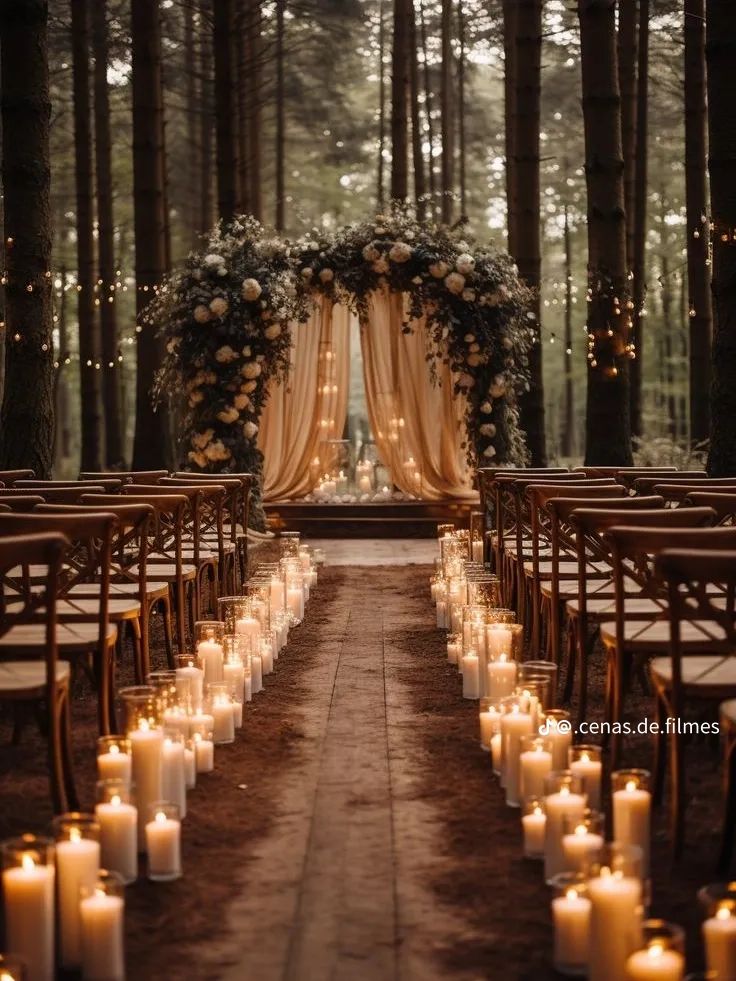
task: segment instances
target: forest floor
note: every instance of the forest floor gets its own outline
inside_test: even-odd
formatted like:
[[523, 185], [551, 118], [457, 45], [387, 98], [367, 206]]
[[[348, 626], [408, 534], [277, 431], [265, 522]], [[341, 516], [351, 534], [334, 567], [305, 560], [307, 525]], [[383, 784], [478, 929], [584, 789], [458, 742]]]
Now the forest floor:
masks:
[[[126, 890], [126, 946], [129, 977], [141, 981], [186, 978], [190, 981], [298, 981], [388, 981], [392, 979], [553, 979], [549, 896], [540, 864], [522, 858], [519, 811], [506, 807], [487, 755], [479, 748], [477, 703], [463, 700], [457, 670], [446, 661], [445, 634], [435, 629], [426, 565], [343, 566], [325, 568], [303, 624], [295, 629], [263, 692], [253, 699], [235, 744], [217, 749], [215, 769], [190, 792], [183, 832], [183, 878], [167, 885], [141, 880]], [[672, 867], [665, 831], [666, 812], [656, 818], [653, 852], [653, 914], [679, 923], [687, 929], [691, 970], [701, 962], [696, 889], [713, 879], [721, 809], [717, 744], [690, 746], [688, 758], [688, 847], [682, 864]], [[0, 836], [47, 828], [50, 817], [42, 742], [28, 729], [20, 747], [10, 747], [7, 722], [0, 733]], [[83, 808], [94, 806], [94, 699], [81, 681], [73, 706], [76, 769]], [[647, 767], [651, 754], [645, 737], [626, 745], [626, 762]], [[633, 721], [653, 714], [650, 696], [634, 694], [628, 708]], [[600, 688], [603, 668], [596, 657], [590, 685]]]

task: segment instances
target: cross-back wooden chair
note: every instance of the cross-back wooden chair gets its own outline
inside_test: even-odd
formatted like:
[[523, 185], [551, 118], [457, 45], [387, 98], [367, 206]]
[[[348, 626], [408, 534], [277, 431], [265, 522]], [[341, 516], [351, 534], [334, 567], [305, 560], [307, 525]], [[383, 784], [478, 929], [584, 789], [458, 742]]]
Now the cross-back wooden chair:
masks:
[[[659, 497], [620, 499], [614, 509], [608, 502], [575, 507], [568, 512], [567, 519], [574, 535], [578, 573], [576, 594], [565, 601], [567, 645], [567, 667], [564, 694], [565, 699], [571, 698], [574, 681], [577, 676], [577, 723], [586, 719], [588, 687], [588, 661], [600, 632], [601, 624], [616, 615], [616, 592], [610, 543], [607, 534], [610, 528], [620, 525], [636, 528], [698, 528], [712, 525], [715, 516], [710, 509], [692, 509], [689, 515], [664, 508]], [[654, 601], [651, 596], [642, 595], [642, 587], [637, 581], [624, 579], [621, 587], [631, 594], [627, 614], [633, 619], [652, 616]], [[591, 558], [600, 566], [604, 564], [610, 568], [610, 577], [603, 580], [588, 578], [588, 569]], [[654, 606], [655, 615], [660, 607]]]
[[639, 467], [621, 467], [611, 466], [591, 467], [584, 466], [574, 468], [574, 472], [581, 472], [590, 477], [613, 477], [618, 478], [620, 474], [623, 477], [627, 476], [633, 478], [633, 475], [640, 475], [644, 476], [650, 473], [672, 473], [676, 472], [676, 467], [653, 468]]
[[[736, 591], [736, 529], [720, 530], [716, 534], [702, 535], [709, 544], [704, 547], [678, 550], [665, 548], [655, 559], [655, 573], [666, 587], [669, 605], [669, 656], [654, 658], [649, 665], [657, 702], [657, 717], [660, 731], [656, 739], [655, 792], [661, 798], [665, 773], [664, 756], [667, 749], [671, 783], [670, 796], [670, 820], [673, 850], [676, 856], [681, 856], [685, 838], [685, 741], [678, 725], [669, 733], [666, 719], [685, 720], [686, 709], [695, 703], [720, 702], [736, 696], [736, 611], [733, 604]], [[731, 751], [727, 760], [727, 803], [720, 863], [727, 866], [733, 837], [736, 812], [734, 755]], [[704, 636], [697, 646], [688, 640], [693, 625]], [[727, 544], [728, 537], [733, 537], [735, 545]]]
[[30, 469], [18, 469], [14, 470], [8, 470], [0, 471], [0, 482], [6, 487], [12, 487], [15, 480], [24, 479], [31, 479], [35, 477], [35, 472]]
[[[115, 661], [113, 656], [117, 637], [117, 628], [109, 620], [109, 593], [112, 544], [119, 520], [113, 513], [99, 511], [91, 514], [0, 514], [0, 536], [7, 535], [55, 532], [65, 536], [70, 542], [58, 582], [57, 602], [65, 600], [76, 585], [87, 582], [99, 582], [100, 586], [96, 616], [84, 621], [74, 617], [67, 621], [59, 617], [57, 632], [58, 651], [61, 657], [89, 668], [91, 662], [98, 699], [98, 717], [100, 733], [105, 734], [111, 732]], [[0, 655], [6, 642], [26, 650], [29, 657], [42, 651], [45, 640], [43, 630], [29, 628], [0, 639]], [[36, 582], [37, 570], [25, 563], [22, 568], [10, 571], [3, 579], [6, 592], [15, 589], [21, 601]]]
[[4, 488], [0, 493], [6, 500], [12, 497], [41, 497], [46, 503], [63, 504], [74, 504], [79, 503], [81, 498], [86, 494], [105, 494], [104, 486], [96, 485], [88, 485], [80, 484], [78, 485], [60, 487], [56, 486], [38, 487], [31, 488], [23, 487]]
[[156, 482], [160, 477], [164, 477], [168, 475], [168, 471], [164, 469], [159, 470], [121, 471], [85, 472], [79, 473], [79, 480], [95, 481], [99, 479], [115, 479], [120, 480], [122, 484]]
[[[39, 591], [25, 590], [19, 597], [15, 589], [11, 594], [13, 610], [9, 610], [4, 591], [0, 591], [0, 701], [12, 704], [16, 711], [30, 708], [38, 714], [47, 743], [50, 789], [53, 809], [56, 814], [78, 809], [79, 804], [75, 790], [71, 746], [70, 705], [70, 677], [69, 664], [58, 660], [56, 598], [58, 583], [65, 554], [70, 544], [64, 536], [56, 533], [0, 537], [0, 579], [5, 583], [7, 575], [17, 567], [30, 564], [47, 570]], [[32, 654], [26, 644], [14, 645], [14, 639], [30, 630], [40, 635], [42, 642]]]
[[[615, 597], [615, 619], [601, 622], [600, 637], [607, 656], [607, 690], [608, 718], [615, 723], [622, 721], [626, 685], [634, 661], [645, 662], [669, 652], [670, 630], [668, 596], [655, 572], [655, 557], [666, 548], [736, 548], [736, 528], [664, 528], [615, 526], [605, 533], [611, 547]], [[637, 618], [627, 607], [632, 593], [627, 587], [626, 580], [639, 584], [642, 598], [656, 601], [658, 612]], [[708, 634], [691, 621], [681, 624], [680, 642], [686, 650], [697, 652], [708, 639]], [[612, 766], [618, 764], [622, 742], [621, 733], [613, 731], [611, 742]], [[672, 513], [686, 514], [695, 508]]]
[[25, 495], [21, 494], [13, 496], [5, 496], [4, 491], [0, 491], [0, 502], [4, 509], [16, 512], [32, 512], [38, 504], [44, 504], [44, 498], [40, 496]]
[[[627, 487], [630, 492], [634, 490], [634, 485], [637, 480], [656, 477], [666, 480], [673, 478], [694, 478], [707, 476], [705, 471], [679, 471], [675, 468], [662, 467], [664, 468], [642, 468], [620, 469], [617, 474], [617, 480]], [[651, 493], [651, 490], [642, 490], [641, 494]]]
[[671, 484], [666, 482], [658, 483], [655, 487], [655, 493], [660, 494], [670, 506], [678, 506], [690, 493], [699, 489], [707, 490], [710, 486], [716, 490], [736, 492], [736, 479], [729, 479], [729, 482], [720, 482], [716, 484], [712, 484], [708, 481], [697, 480]]
[[91, 488], [102, 487], [105, 493], [110, 494], [119, 492], [123, 482], [117, 477], [107, 477], [94, 480], [55, 480], [21, 479], [15, 481], [14, 487], [27, 490], [44, 489], [53, 490], [57, 488], [74, 488], [87, 487]]
[[[636, 494], [641, 495], [654, 493], [656, 486], [660, 484], [675, 485], [690, 484], [694, 486], [709, 486], [712, 479], [704, 472], [699, 473], [695, 472], [689, 473], [678, 472], [674, 474], [645, 475], [637, 477], [633, 482], [631, 490]], [[724, 478], [727, 483], [731, 478]]]
[[736, 525], [736, 490], [732, 493], [705, 491], [692, 491], [681, 501], [681, 507], [709, 507], [713, 509], [716, 515], [716, 521], [717, 525], [729, 526]]

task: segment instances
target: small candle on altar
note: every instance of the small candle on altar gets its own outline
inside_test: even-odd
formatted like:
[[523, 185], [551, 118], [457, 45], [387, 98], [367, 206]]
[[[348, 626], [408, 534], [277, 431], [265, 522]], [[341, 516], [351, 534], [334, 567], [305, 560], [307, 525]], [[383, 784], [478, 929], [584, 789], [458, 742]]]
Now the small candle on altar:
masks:
[[186, 782], [184, 752], [184, 738], [178, 730], [164, 731], [164, 737], [162, 753], [162, 794], [163, 798], [177, 804], [181, 818], [185, 817], [187, 812], [186, 797]]
[[82, 981], [125, 981], [123, 920], [124, 914], [124, 884], [121, 878], [110, 870], [101, 871], [94, 887], [81, 890], [80, 909], [82, 952]]
[[370, 493], [372, 489], [372, 484], [370, 478], [367, 474], [359, 476], [358, 483], [358, 488], [361, 493]]
[[487, 666], [487, 693], [490, 698], [497, 700], [508, 696], [512, 694], [516, 685], [517, 671], [517, 665], [507, 653], [501, 653], [490, 659]]
[[201, 731], [193, 733], [193, 743], [196, 765], [196, 773], [202, 773], [211, 772], [214, 768], [214, 743], [211, 737], [211, 732]]
[[137, 809], [130, 801], [130, 789], [123, 781], [115, 780], [98, 781], [97, 790], [98, 802], [95, 809], [95, 817], [100, 827], [100, 861], [103, 868], [119, 874], [124, 883], [134, 882], [137, 877], [138, 860], [137, 853], [137, 830], [138, 814]]
[[601, 750], [600, 746], [580, 744], [569, 747], [569, 770], [581, 777], [584, 791], [587, 795], [589, 807], [594, 810], [601, 810], [601, 785], [602, 773]]
[[602, 847], [598, 865], [588, 879], [588, 893], [591, 903], [588, 974], [590, 981], [607, 981], [611, 978], [624, 978], [628, 957], [642, 945], [642, 904], [641, 849], [613, 842]]
[[584, 873], [593, 859], [597, 856], [604, 843], [603, 828], [603, 816], [599, 811], [587, 810], [580, 819], [574, 815], [563, 817], [563, 827], [562, 848], [567, 872]]
[[546, 817], [543, 797], [530, 797], [524, 801], [524, 813], [522, 817], [522, 825], [524, 841], [524, 854], [525, 858], [540, 859], [544, 858]]
[[25, 966], [24, 981], [53, 981], [55, 949], [54, 885], [55, 881], [54, 844], [50, 839], [27, 835], [7, 840], [2, 843], [3, 870], [2, 875], [6, 947], [21, 958]]
[[519, 791], [522, 798], [544, 796], [544, 780], [552, 770], [552, 755], [549, 742], [543, 738], [532, 736], [522, 738], [519, 760], [520, 786]]
[[522, 739], [532, 734], [532, 719], [529, 713], [525, 711], [523, 706], [519, 699], [513, 696], [502, 699], [503, 713], [500, 722], [500, 729], [503, 740], [503, 766], [504, 784], [506, 791], [506, 802], [508, 806], [518, 807], [521, 799], [520, 790], [520, 756]]
[[196, 755], [193, 740], [189, 739], [185, 744], [184, 756], [185, 776], [187, 790], [194, 789], [196, 785]]
[[103, 736], [98, 739], [97, 746], [97, 771], [99, 780], [123, 780], [129, 787], [132, 779], [132, 769], [131, 746], [129, 740], [115, 736]]
[[461, 658], [462, 668], [462, 684], [463, 698], [470, 699], [478, 699], [480, 696], [479, 683], [479, 662], [478, 655], [473, 651], [469, 651]]
[[642, 851], [642, 876], [646, 879], [649, 874], [649, 862], [651, 827], [651, 794], [649, 790], [650, 775], [648, 771], [638, 769], [616, 770], [611, 776], [612, 791], [613, 839], [621, 844], [638, 846]]
[[552, 771], [545, 780], [545, 806], [547, 818], [545, 833], [545, 879], [550, 884], [554, 877], [565, 870], [565, 860], [562, 843], [564, 831], [564, 820], [566, 816], [582, 819], [587, 802], [581, 791], [581, 779], [568, 771]]
[[100, 869], [100, 855], [99, 826], [93, 816], [74, 813], [55, 818], [53, 824], [57, 839], [56, 846], [56, 857], [60, 964], [66, 968], [78, 968], [81, 964], [81, 940], [79, 906], [80, 889], [84, 886], [93, 887]]
[[481, 706], [479, 715], [480, 729], [480, 740], [482, 749], [488, 752], [491, 752], [491, 741], [494, 734], [500, 730], [501, 709], [499, 704], [491, 701], [487, 698], [481, 700]]
[[731, 900], [723, 900], [717, 904], [714, 915], [704, 921], [702, 930], [705, 949], [708, 977], [718, 981], [729, 981], [736, 976], [736, 907]]
[[560, 876], [557, 895], [552, 901], [552, 910], [554, 929], [554, 948], [553, 961], [556, 971], [562, 974], [580, 976], [585, 975], [588, 955], [591, 903], [585, 894], [587, 885], [581, 876]]
[[683, 955], [678, 951], [666, 948], [664, 944], [654, 941], [643, 949], [635, 952], [628, 957], [626, 964], [626, 981], [682, 981], [684, 975], [685, 963]]
[[169, 881], [181, 877], [181, 825], [177, 806], [170, 802], [158, 802], [153, 806], [151, 819], [145, 826], [148, 857], [148, 878], [154, 881]]

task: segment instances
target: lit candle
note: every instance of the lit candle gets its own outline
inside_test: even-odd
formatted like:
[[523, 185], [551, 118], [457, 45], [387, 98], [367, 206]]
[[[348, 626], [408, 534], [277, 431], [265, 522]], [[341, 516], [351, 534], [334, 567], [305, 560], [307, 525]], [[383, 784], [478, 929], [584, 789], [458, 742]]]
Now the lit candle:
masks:
[[517, 670], [516, 662], [510, 659], [508, 654], [502, 653], [494, 660], [489, 660], [487, 667], [487, 693], [490, 698], [497, 700], [512, 694], [516, 686]]
[[588, 799], [588, 806], [594, 810], [600, 810], [601, 804], [601, 791], [602, 763], [600, 757], [600, 747], [575, 746], [571, 748], [569, 753], [570, 757], [569, 769], [581, 778], [584, 790]]
[[186, 817], [186, 781], [184, 755], [184, 743], [180, 733], [165, 734], [162, 753], [162, 798], [177, 804], [182, 818]]
[[185, 774], [186, 786], [188, 790], [196, 788], [196, 756], [193, 742], [190, 741], [185, 747], [184, 754]]
[[102, 801], [96, 805], [95, 816], [100, 828], [100, 860], [103, 867], [120, 875], [124, 883], [134, 882], [137, 877], [137, 825], [138, 817], [137, 808], [129, 802], [123, 800], [121, 795], [113, 793], [108, 801]]
[[490, 745], [491, 753], [492, 766], [495, 773], [500, 774], [502, 767], [502, 760], [503, 742], [501, 733], [499, 731], [492, 736]]
[[503, 655], [506, 655], [506, 659], [510, 658], [512, 651], [512, 632], [508, 625], [496, 623], [487, 624], [486, 635], [486, 643], [489, 660], [498, 659]]
[[[130, 787], [132, 776], [132, 761], [127, 740], [113, 741], [101, 748], [105, 750], [97, 755], [97, 764], [98, 776], [100, 780], [121, 780]], [[109, 737], [101, 737], [105, 740], [109, 740]]]
[[716, 909], [715, 914], [703, 922], [703, 935], [708, 973], [708, 977], [718, 981], [728, 981], [736, 977], [736, 917], [730, 903], [722, 902]]
[[591, 903], [588, 898], [580, 894], [580, 888], [570, 887], [561, 895], [552, 900], [552, 909], [554, 928], [554, 968], [562, 974], [584, 974], [588, 958], [588, 949]]
[[566, 815], [570, 815], [574, 818], [582, 818], [586, 802], [583, 794], [571, 791], [570, 786], [562, 785], [559, 790], [547, 795], [545, 799], [547, 818], [545, 838], [545, 878], [548, 883], [557, 875], [565, 870], [565, 860], [562, 843], [563, 833], [563, 822]]
[[520, 752], [522, 739], [532, 733], [532, 717], [524, 711], [518, 702], [514, 701], [502, 715], [500, 722], [501, 733], [503, 738], [503, 769], [506, 792], [506, 802], [508, 806], [519, 806], [520, 798]]
[[141, 718], [138, 728], [129, 732], [132, 760], [132, 775], [136, 790], [136, 797], [139, 814], [139, 849], [144, 845], [144, 824], [146, 811], [152, 802], [162, 799], [163, 753], [163, 734], [160, 728], [151, 728], [147, 720]]
[[603, 836], [590, 830], [586, 823], [581, 822], [575, 824], [573, 831], [562, 835], [562, 847], [566, 871], [575, 872], [586, 872], [591, 857], [596, 855], [604, 842]]
[[457, 635], [449, 634], [447, 642], [447, 655], [449, 663], [458, 664], [462, 654], [462, 644], [457, 637]]
[[213, 634], [212, 636], [200, 641], [197, 646], [197, 654], [203, 669], [203, 683], [219, 682], [222, 678], [223, 650], [222, 645], [216, 641]]
[[479, 538], [475, 538], [472, 542], [472, 560], [482, 565], [483, 559], [483, 541]]
[[546, 776], [552, 771], [552, 755], [548, 746], [543, 739], [532, 738], [523, 740], [519, 757], [520, 773], [520, 794], [522, 799], [531, 796], [542, 796], [544, 792], [544, 783]]
[[259, 651], [260, 651], [262, 666], [262, 671], [264, 675], [272, 673], [274, 669], [274, 662], [273, 649], [272, 644], [261, 641]]
[[239, 635], [249, 640], [252, 646], [256, 646], [260, 638], [261, 628], [260, 622], [255, 616], [248, 615], [237, 620], [235, 624], [235, 632]]
[[123, 896], [108, 894], [102, 888], [95, 888], [90, 894], [82, 897], [80, 901], [80, 913], [82, 944], [82, 981], [124, 981], [125, 977], [123, 929], [124, 901]]
[[498, 706], [491, 704], [479, 712], [481, 746], [486, 752], [491, 752], [491, 741], [495, 732], [499, 731], [500, 727], [501, 712]]
[[56, 846], [57, 884], [60, 943], [60, 961], [63, 967], [70, 968], [79, 967], [81, 963], [81, 941], [79, 907], [80, 888], [93, 888], [96, 882], [100, 866], [100, 844], [98, 840], [83, 837], [79, 828], [73, 826], [68, 830], [69, 838], [58, 840]]
[[642, 900], [641, 879], [624, 875], [620, 871], [612, 872], [610, 868], [604, 866], [599, 875], [589, 879], [588, 887], [591, 906], [589, 944], [589, 981], [608, 981], [612, 978], [624, 978], [628, 956], [641, 945], [641, 904]]
[[638, 846], [642, 851], [642, 875], [645, 880], [649, 873], [651, 795], [646, 786], [649, 774], [644, 771], [618, 771], [612, 775], [613, 792], [612, 796], [613, 814], [613, 839], [621, 844]]
[[448, 625], [447, 616], [447, 601], [441, 598], [437, 600], [436, 609], [436, 625], [438, 629], [447, 629]]
[[251, 688], [252, 694], [259, 693], [263, 688], [262, 659], [260, 653], [253, 653], [251, 656]]
[[538, 859], [544, 857], [546, 817], [541, 803], [536, 803], [530, 812], [522, 816], [522, 824], [524, 840], [524, 855], [528, 858]]
[[164, 710], [162, 719], [164, 727], [170, 731], [179, 733], [184, 740], [189, 737], [190, 717], [187, 711], [179, 705], [175, 705], [169, 707]]
[[234, 723], [232, 705], [229, 694], [223, 693], [213, 695], [211, 706], [211, 712], [214, 721], [213, 738], [215, 744], [225, 744], [234, 742]]
[[359, 476], [358, 487], [361, 493], [371, 493], [372, 487], [370, 477], [366, 474]]
[[155, 809], [153, 818], [145, 826], [148, 857], [148, 877], [155, 881], [169, 881], [181, 877], [181, 851], [180, 847], [181, 827], [176, 808], [167, 804], [162, 804]]
[[214, 743], [208, 736], [200, 733], [195, 733], [193, 739], [197, 773], [202, 773], [211, 772], [214, 768]]
[[245, 669], [243, 662], [239, 659], [225, 662], [223, 666], [223, 680], [227, 683], [235, 698], [243, 699], [244, 693]]
[[[203, 695], [204, 675], [204, 671], [194, 663], [193, 658], [190, 662], [182, 666], [177, 667], [176, 672], [177, 680], [181, 678], [189, 681], [191, 704], [196, 705], [201, 704]], [[205, 644], [211, 642], [203, 641], [199, 645]]]
[[283, 611], [285, 606], [285, 586], [283, 578], [279, 575], [275, 574], [271, 576], [270, 589], [270, 606], [272, 614], [275, 615]]
[[293, 584], [287, 588], [287, 607], [296, 622], [300, 622], [304, 617], [304, 591], [301, 585]]
[[477, 699], [480, 697], [479, 684], [479, 667], [477, 653], [470, 651], [462, 657], [462, 686], [463, 698], [470, 699]]
[[26, 965], [25, 981], [52, 981], [55, 976], [54, 963], [54, 890], [55, 870], [53, 864], [40, 864], [38, 852], [33, 849], [32, 836], [28, 836], [28, 851], [22, 851], [18, 865], [4, 869], [2, 874], [5, 918], [5, 943], [7, 948], [20, 956]]
[[626, 981], [682, 981], [684, 974], [684, 959], [681, 953], [673, 949], [668, 949], [661, 943], [655, 941], [645, 948], [630, 955], [626, 963]]
[[563, 770], [567, 769], [572, 741], [572, 726], [568, 718], [568, 713], [563, 710], [551, 710], [542, 716], [542, 724], [539, 729], [549, 741], [551, 745], [553, 770]]

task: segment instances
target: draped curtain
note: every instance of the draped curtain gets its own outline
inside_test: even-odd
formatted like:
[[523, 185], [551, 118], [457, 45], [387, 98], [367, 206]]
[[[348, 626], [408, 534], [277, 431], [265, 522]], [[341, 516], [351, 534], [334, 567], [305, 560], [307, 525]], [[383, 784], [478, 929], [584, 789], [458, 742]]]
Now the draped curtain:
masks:
[[367, 315], [361, 325], [361, 341], [365, 387], [369, 418], [380, 458], [391, 471], [394, 483], [402, 490], [428, 500], [476, 498], [464, 450], [466, 399], [453, 395], [454, 380], [450, 367], [436, 360], [436, 380], [431, 377], [431, 365], [427, 358], [432, 352], [432, 341], [425, 328], [424, 318], [411, 323], [412, 333], [402, 333], [406, 312], [406, 296], [382, 290], [374, 292], [369, 299]]
[[291, 364], [286, 378], [270, 381], [270, 393], [259, 424], [258, 447], [264, 454], [263, 477], [263, 494], [266, 501], [303, 497], [314, 488], [320, 475], [316, 461], [322, 456], [321, 467], [326, 466], [324, 446], [327, 440], [342, 438], [346, 418], [349, 382], [349, 331], [351, 314], [346, 307], [333, 305], [328, 298], [318, 297], [312, 314], [306, 323], [292, 325]]

